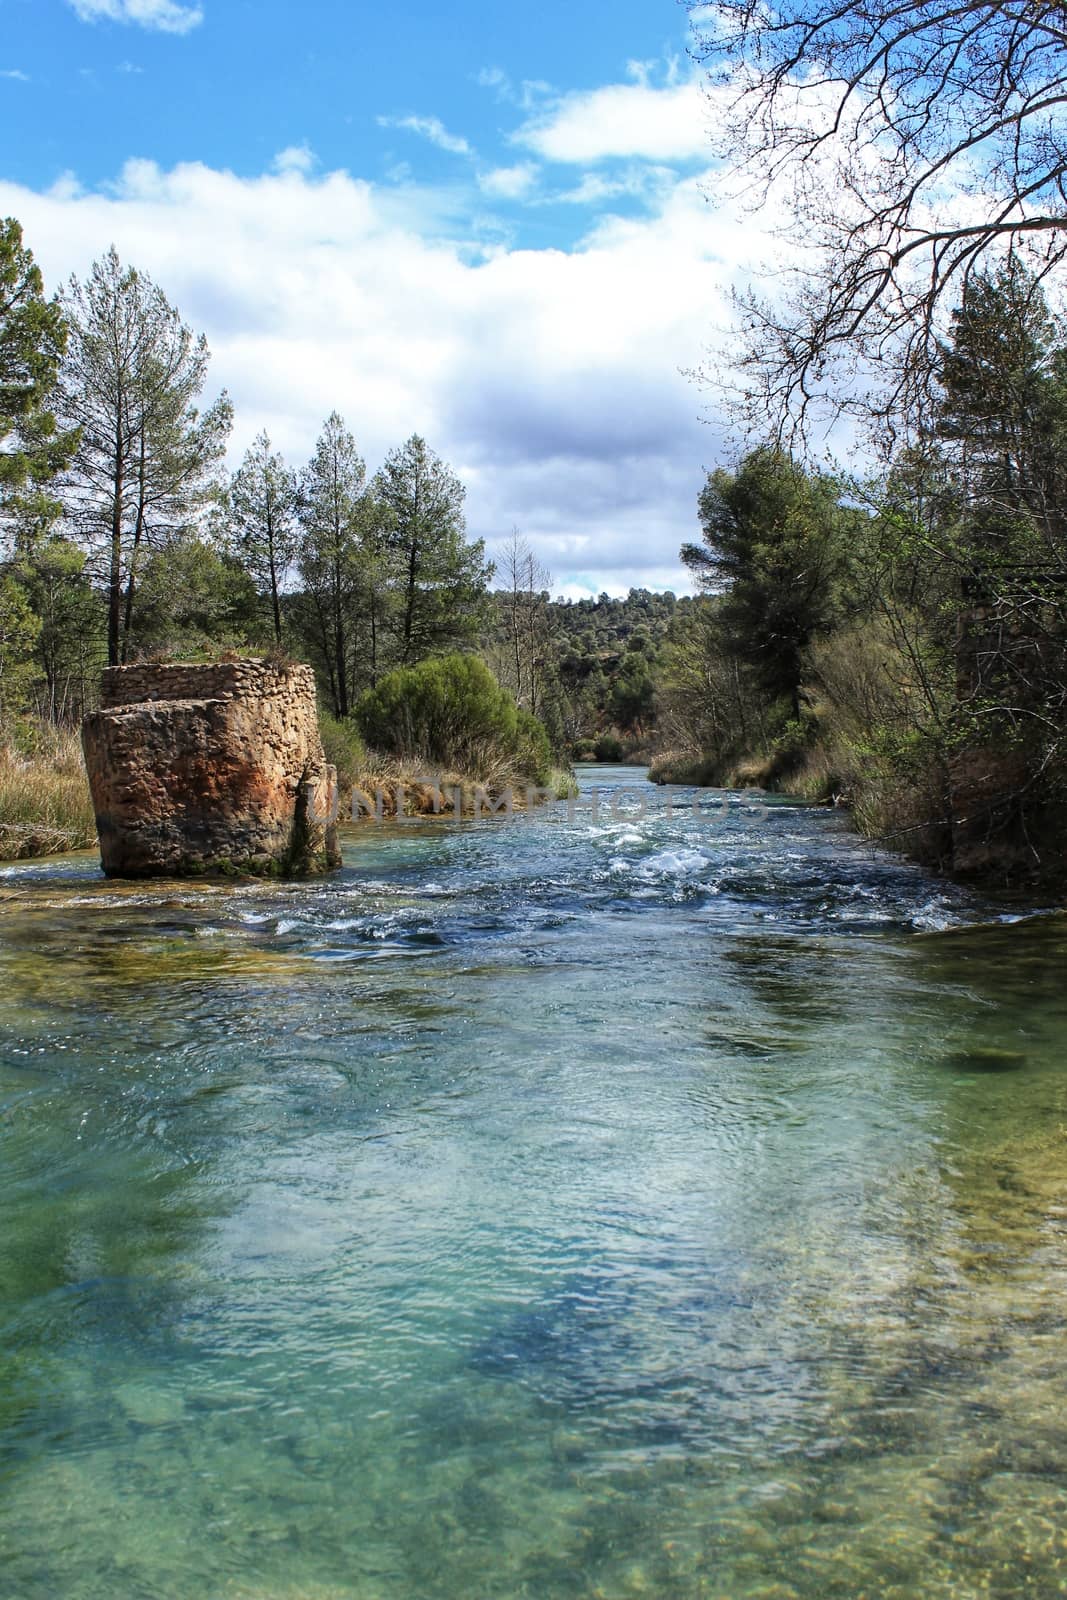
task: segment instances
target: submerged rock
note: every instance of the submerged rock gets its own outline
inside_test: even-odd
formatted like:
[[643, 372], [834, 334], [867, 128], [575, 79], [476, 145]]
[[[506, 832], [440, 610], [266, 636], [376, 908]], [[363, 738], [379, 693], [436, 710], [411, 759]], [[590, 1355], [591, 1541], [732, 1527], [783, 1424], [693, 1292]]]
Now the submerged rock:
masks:
[[969, 1073], [995, 1073], [1022, 1070], [1027, 1064], [1027, 1056], [1023, 1052], [995, 1047], [975, 1046], [954, 1051], [947, 1059], [947, 1063], [954, 1071]]
[[83, 747], [97, 822], [103, 870], [108, 876], [133, 878], [230, 873], [294, 876], [322, 873], [341, 865], [336, 835], [337, 790], [335, 769], [326, 763], [318, 726], [313, 672], [307, 665], [280, 666], [259, 659], [208, 665], [139, 665], [106, 669], [103, 677], [101, 709], [87, 715], [83, 725]]

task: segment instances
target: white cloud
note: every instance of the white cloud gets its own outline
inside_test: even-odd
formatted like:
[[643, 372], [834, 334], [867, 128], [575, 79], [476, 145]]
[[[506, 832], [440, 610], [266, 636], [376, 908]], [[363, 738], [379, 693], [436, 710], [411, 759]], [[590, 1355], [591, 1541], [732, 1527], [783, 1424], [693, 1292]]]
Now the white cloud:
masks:
[[299, 145], [288, 146], [276, 155], [273, 162], [273, 170], [279, 173], [311, 174], [317, 164], [317, 157], [306, 142]]
[[534, 163], [522, 163], [514, 166], [498, 168], [479, 175], [478, 184], [483, 193], [493, 198], [508, 200], [520, 199], [528, 194], [538, 177], [539, 169]]
[[0, 70], [0, 78], [26, 83], [31, 81], [29, 75], [19, 69], [7, 69], [5, 70]]
[[494, 66], [481, 69], [474, 80], [482, 87], [492, 89], [500, 100], [511, 100], [511, 79], [500, 67]]
[[553, 201], [589, 207], [602, 207], [611, 200], [625, 196], [650, 201], [656, 196], [667, 193], [678, 182], [677, 173], [671, 168], [642, 165], [632, 167], [612, 177], [597, 172], [585, 173], [576, 188], [553, 195]]
[[673, 88], [682, 81], [681, 60], [677, 54], [667, 53], [664, 57], [639, 60], [632, 59], [627, 62], [627, 76], [639, 84], [646, 87], [651, 86], [654, 78], [661, 77], [666, 88]]
[[498, 101], [518, 107], [527, 113], [552, 93], [552, 86], [544, 80], [523, 80], [518, 86], [500, 67], [494, 66], [480, 70], [475, 80], [479, 86], [493, 90]]
[[642, 59], [634, 59], [628, 60], [626, 68], [627, 76], [643, 87], [649, 87], [658, 67], [658, 58]]
[[180, 3], [176, 0], [68, 0], [80, 20], [88, 22], [103, 20], [134, 24], [168, 33], [185, 34], [203, 22], [204, 12], [200, 5]]
[[750, 219], [710, 214], [694, 180], [662, 193], [651, 216], [606, 219], [574, 250], [503, 248], [479, 255], [430, 190], [380, 188], [342, 172], [311, 176], [297, 164], [253, 179], [191, 163], [165, 171], [149, 161], [130, 162], [106, 193], [84, 191], [69, 177], [46, 193], [0, 181], [0, 215], [18, 215], [51, 291], [115, 243], [122, 257], [153, 276], [213, 348], [212, 384], [229, 389], [237, 409], [234, 461], [263, 427], [296, 464], [307, 458], [324, 418], [335, 406], [347, 417], [371, 466], [416, 429], [453, 465], [467, 485], [470, 533], [495, 541], [519, 525], [558, 580], [586, 592], [635, 584], [685, 586], [677, 548], [695, 532], [695, 504], [704, 468], [721, 459], [721, 432], [698, 421], [704, 398], [678, 370], [698, 363], [714, 320], [724, 318], [724, 293], [762, 243]]
[[415, 133], [446, 152], [459, 155], [469, 155], [473, 153], [467, 140], [461, 136], [452, 135], [438, 118], [410, 115], [403, 117], [380, 116], [377, 120], [380, 127], [394, 128]]
[[644, 80], [630, 84], [618, 84], [566, 95], [546, 112], [529, 120], [512, 138], [547, 160], [561, 163], [588, 164], [611, 158], [637, 158], [656, 162], [709, 158], [709, 107], [704, 91], [696, 81], [655, 89]]

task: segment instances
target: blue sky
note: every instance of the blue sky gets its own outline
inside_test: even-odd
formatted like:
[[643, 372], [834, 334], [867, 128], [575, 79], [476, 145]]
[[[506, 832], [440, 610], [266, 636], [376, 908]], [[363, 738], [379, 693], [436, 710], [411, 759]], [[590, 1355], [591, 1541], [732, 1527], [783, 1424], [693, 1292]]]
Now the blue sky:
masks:
[[354, 429], [372, 469], [388, 447], [417, 429], [465, 477], [470, 530], [493, 543], [519, 526], [568, 594], [684, 585], [677, 546], [691, 535], [703, 470], [724, 457], [720, 430], [699, 420], [707, 400], [679, 369], [698, 365], [732, 287], [767, 246], [751, 220], [707, 198], [709, 101], [686, 50], [686, 13], [672, 0], [546, 1], [526, 8], [482, 0], [394, 7], [322, 0], [0, 0], [1, 210], [17, 216], [53, 288], [112, 244], [157, 280], [213, 346], [212, 383], [228, 388], [236, 403], [235, 458], [263, 425], [296, 463], [307, 454], [323, 417], [336, 406]]

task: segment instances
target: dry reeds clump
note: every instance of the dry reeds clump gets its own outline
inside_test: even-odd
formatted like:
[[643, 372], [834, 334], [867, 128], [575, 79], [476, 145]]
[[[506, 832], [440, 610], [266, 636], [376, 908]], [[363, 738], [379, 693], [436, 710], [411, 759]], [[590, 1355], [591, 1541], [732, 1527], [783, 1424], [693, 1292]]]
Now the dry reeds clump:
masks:
[[97, 839], [94, 812], [83, 765], [80, 742], [76, 734], [50, 729], [41, 731], [32, 754], [21, 754], [11, 747], [0, 744], [0, 860], [14, 860], [90, 847]]

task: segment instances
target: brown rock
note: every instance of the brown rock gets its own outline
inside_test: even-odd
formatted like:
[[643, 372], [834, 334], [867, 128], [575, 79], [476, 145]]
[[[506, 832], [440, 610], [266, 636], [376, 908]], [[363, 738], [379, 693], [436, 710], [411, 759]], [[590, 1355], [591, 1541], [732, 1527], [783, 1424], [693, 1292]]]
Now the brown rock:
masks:
[[133, 877], [242, 872], [295, 876], [325, 872], [341, 865], [336, 835], [337, 789], [335, 769], [326, 763], [318, 728], [312, 668], [247, 660], [215, 665], [138, 665], [106, 669], [103, 677], [101, 710], [88, 714], [83, 725], [83, 746], [98, 826], [103, 870], [108, 876]]

